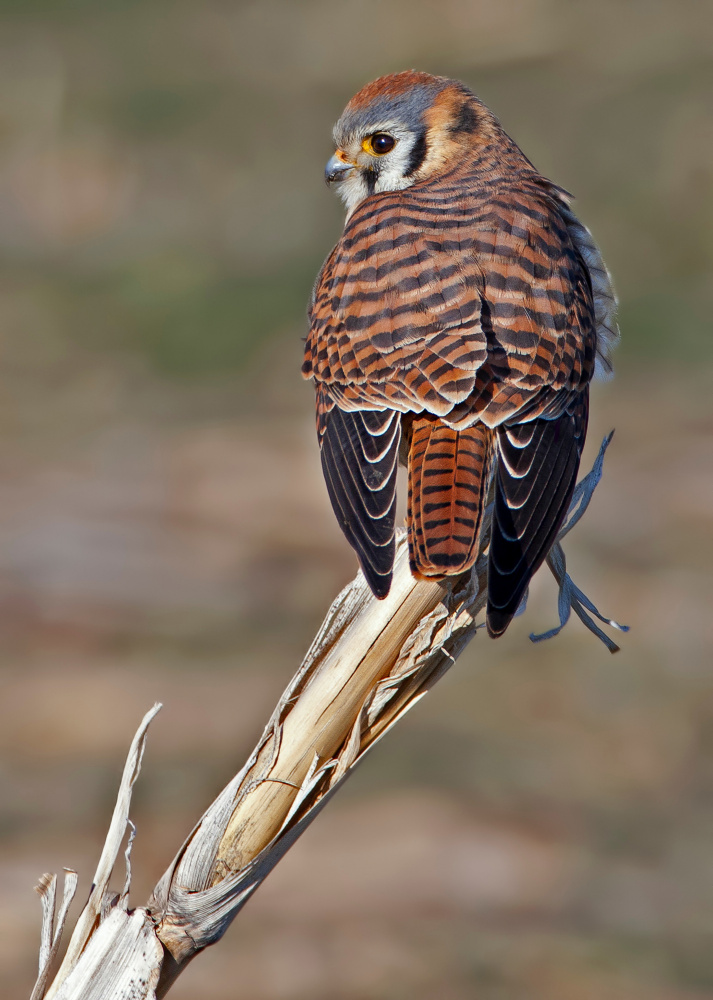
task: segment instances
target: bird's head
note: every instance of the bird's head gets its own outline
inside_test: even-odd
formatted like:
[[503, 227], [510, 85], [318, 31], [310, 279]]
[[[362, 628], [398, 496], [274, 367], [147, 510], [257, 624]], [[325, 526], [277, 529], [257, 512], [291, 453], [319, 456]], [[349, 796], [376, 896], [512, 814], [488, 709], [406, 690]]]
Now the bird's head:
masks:
[[326, 166], [325, 177], [329, 185], [335, 185], [350, 215], [361, 201], [373, 193], [400, 190], [445, 172], [475, 148], [489, 143], [501, 130], [494, 116], [466, 87], [459, 82], [421, 72], [408, 71], [383, 77], [369, 84], [352, 98], [334, 128], [336, 151]]

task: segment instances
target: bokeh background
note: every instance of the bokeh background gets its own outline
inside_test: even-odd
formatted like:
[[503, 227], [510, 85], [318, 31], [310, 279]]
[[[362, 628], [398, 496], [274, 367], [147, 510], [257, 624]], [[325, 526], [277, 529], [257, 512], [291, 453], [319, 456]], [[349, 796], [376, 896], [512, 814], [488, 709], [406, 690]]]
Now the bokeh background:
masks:
[[340, 232], [341, 210], [321, 181], [333, 122], [352, 93], [377, 74], [414, 67], [462, 78], [491, 106], [539, 169], [577, 195], [576, 209], [600, 242], [622, 298], [618, 379], [596, 389], [587, 465], [605, 431], [617, 427], [601, 487], [566, 549], [575, 579], [604, 610], [633, 626], [614, 658], [575, 621], [554, 641], [534, 647], [526, 636], [556, 624], [555, 586], [540, 573], [527, 612], [497, 644], [479, 635], [444, 682], [379, 747], [251, 902], [221, 944], [192, 964], [171, 995], [209, 1000], [420, 1000], [696, 1000], [713, 996], [713, 552], [712, 265], [713, 251], [713, 5], [705, 0], [200, 0], [3, 0], [0, 4], [0, 401], [0, 975], [7, 1000], [29, 996], [36, 963], [40, 910], [32, 888], [41, 872], [76, 867], [85, 894], [106, 828], [126, 748], [142, 714], [157, 698], [166, 705], [152, 729], [135, 805], [134, 903], [141, 903], [206, 805], [241, 764], [336, 593], [356, 569], [327, 504], [314, 440], [311, 390], [299, 377], [305, 306], [315, 271]]

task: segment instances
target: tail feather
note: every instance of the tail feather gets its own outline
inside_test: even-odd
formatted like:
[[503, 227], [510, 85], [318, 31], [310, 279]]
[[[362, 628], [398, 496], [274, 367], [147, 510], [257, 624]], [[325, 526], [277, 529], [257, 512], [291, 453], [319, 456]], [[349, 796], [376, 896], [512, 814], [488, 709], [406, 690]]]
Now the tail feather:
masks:
[[409, 481], [407, 522], [411, 571], [418, 577], [441, 578], [467, 571], [475, 562], [490, 469], [493, 432], [481, 423], [462, 430], [454, 430], [432, 415], [425, 414], [413, 419], [409, 455]]

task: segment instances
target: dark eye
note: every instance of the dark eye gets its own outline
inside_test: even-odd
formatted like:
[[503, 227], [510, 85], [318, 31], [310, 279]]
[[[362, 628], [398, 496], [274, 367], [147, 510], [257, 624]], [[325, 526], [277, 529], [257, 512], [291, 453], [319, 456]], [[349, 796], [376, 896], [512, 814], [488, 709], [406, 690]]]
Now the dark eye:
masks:
[[384, 155], [393, 149], [396, 143], [396, 139], [387, 133], [381, 132], [373, 135], [367, 141], [369, 151], [377, 155]]

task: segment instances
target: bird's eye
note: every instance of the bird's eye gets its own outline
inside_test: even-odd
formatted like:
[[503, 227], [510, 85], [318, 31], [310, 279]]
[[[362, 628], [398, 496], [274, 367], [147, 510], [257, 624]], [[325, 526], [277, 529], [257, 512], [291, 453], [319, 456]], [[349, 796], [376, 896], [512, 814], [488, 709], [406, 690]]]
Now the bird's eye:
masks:
[[364, 140], [363, 147], [366, 152], [380, 156], [386, 154], [394, 148], [396, 141], [394, 137], [387, 133], [383, 132], [378, 132]]

